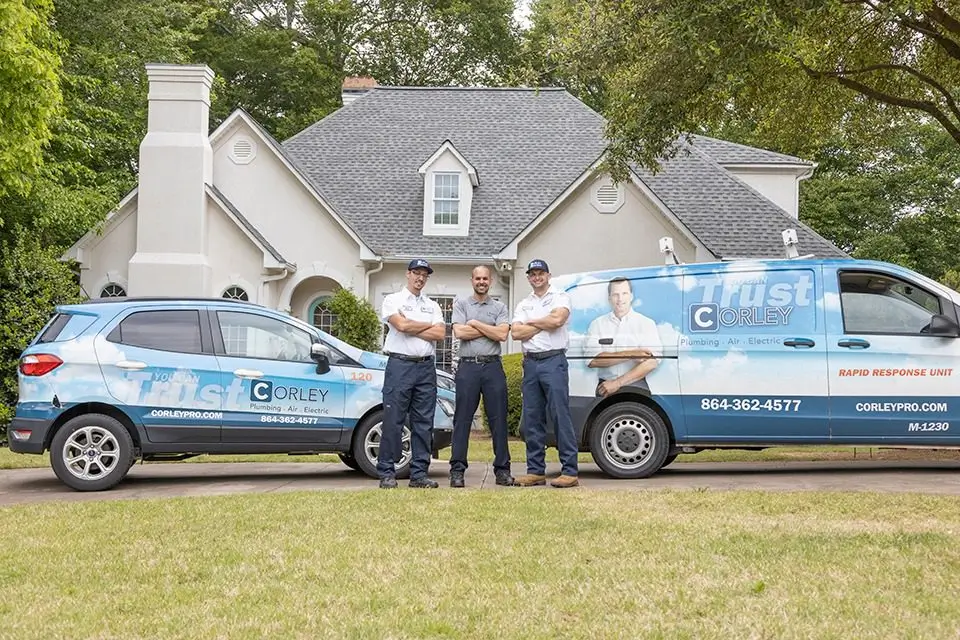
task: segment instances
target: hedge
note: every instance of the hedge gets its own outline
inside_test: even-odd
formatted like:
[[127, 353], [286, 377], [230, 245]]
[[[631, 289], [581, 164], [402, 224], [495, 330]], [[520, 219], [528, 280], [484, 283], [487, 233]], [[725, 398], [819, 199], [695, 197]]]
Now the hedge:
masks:
[[[510, 436], [519, 437], [522, 412], [522, 398], [521, 394], [522, 380], [522, 354], [515, 353], [504, 356], [502, 360], [507, 382], [508, 406], [507, 419]], [[487, 431], [491, 429], [484, 412], [483, 415], [483, 422]]]

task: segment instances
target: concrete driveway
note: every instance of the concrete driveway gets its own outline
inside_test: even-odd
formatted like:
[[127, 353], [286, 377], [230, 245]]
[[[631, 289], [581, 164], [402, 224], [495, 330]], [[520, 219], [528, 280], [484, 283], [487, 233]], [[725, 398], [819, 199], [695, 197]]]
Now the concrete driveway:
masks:
[[[606, 477], [594, 464], [581, 464], [581, 486], [578, 490], [688, 489], [798, 491], [810, 490], [900, 492], [960, 495], [960, 461], [854, 461], [845, 462], [689, 463], [677, 463], [646, 480], [616, 480]], [[336, 463], [150, 463], [135, 465], [121, 484], [107, 492], [84, 493], [72, 491], [60, 482], [49, 468], [0, 471], [0, 505], [63, 500], [75, 501], [319, 490], [360, 490], [377, 488], [376, 481]], [[551, 487], [509, 488], [495, 486], [491, 465], [473, 463], [467, 473], [467, 489], [519, 491], [558, 490]], [[441, 484], [440, 490], [451, 491], [447, 482], [448, 463], [433, 461], [430, 476]], [[524, 464], [516, 464], [512, 470], [516, 476], [525, 472]], [[559, 465], [548, 465], [548, 474], [559, 474]]]

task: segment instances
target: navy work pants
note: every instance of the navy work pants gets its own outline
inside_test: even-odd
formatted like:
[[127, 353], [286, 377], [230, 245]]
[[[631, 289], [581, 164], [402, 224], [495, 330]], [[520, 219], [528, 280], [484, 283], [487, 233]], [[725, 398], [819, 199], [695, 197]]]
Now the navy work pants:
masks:
[[437, 384], [435, 363], [433, 359], [416, 362], [390, 357], [386, 366], [383, 388], [384, 414], [377, 466], [379, 478], [391, 478], [395, 476], [395, 465], [402, 458], [402, 429], [408, 415], [410, 419], [412, 459], [410, 465], [410, 479], [426, 478], [429, 466], [432, 444], [432, 435], [437, 398]]
[[510, 470], [510, 458], [508, 444], [507, 406], [507, 390], [505, 373], [500, 358], [486, 362], [461, 361], [456, 372], [456, 402], [450, 464], [451, 472], [464, 472], [468, 466], [467, 457], [469, 438], [473, 419], [482, 393], [485, 413], [490, 427], [495, 457], [493, 464], [495, 472]]
[[524, 357], [522, 390], [523, 394], [523, 424], [527, 455], [527, 474], [545, 475], [546, 418], [548, 414], [556, 428], [556, 438], [563, 475], [578, 476], [578, 449], [569, 406], [569, 384], [568, 361], [563, 353], [537, 360], [531, 357]]

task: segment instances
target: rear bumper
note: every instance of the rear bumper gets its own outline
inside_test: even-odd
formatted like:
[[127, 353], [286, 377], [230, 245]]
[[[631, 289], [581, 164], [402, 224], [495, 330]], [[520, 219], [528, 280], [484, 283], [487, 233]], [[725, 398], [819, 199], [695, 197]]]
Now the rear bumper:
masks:
[[[52, 422], [46, 419], [24, 418], [14, 418], [7, 429], [7, 439], [10, 450], [16, 453], [41, 454], [44, 449], [44, 443]], [[14, 437], [14, 431], [22, 432], [29, 431], [30, 435], [28, 439], [22, 440]]]

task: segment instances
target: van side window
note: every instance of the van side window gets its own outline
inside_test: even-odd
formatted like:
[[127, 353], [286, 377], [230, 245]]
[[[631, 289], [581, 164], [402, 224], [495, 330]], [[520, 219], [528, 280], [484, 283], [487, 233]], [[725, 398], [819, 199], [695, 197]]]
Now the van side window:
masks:
[[917, 335], [930, 323], [932, 316], [941, 312], [940, 299], [935, 295], [913, 284], [889, 275], [867, 272], [841, 272], [839, 278], [844, 329], [846, 333]]

